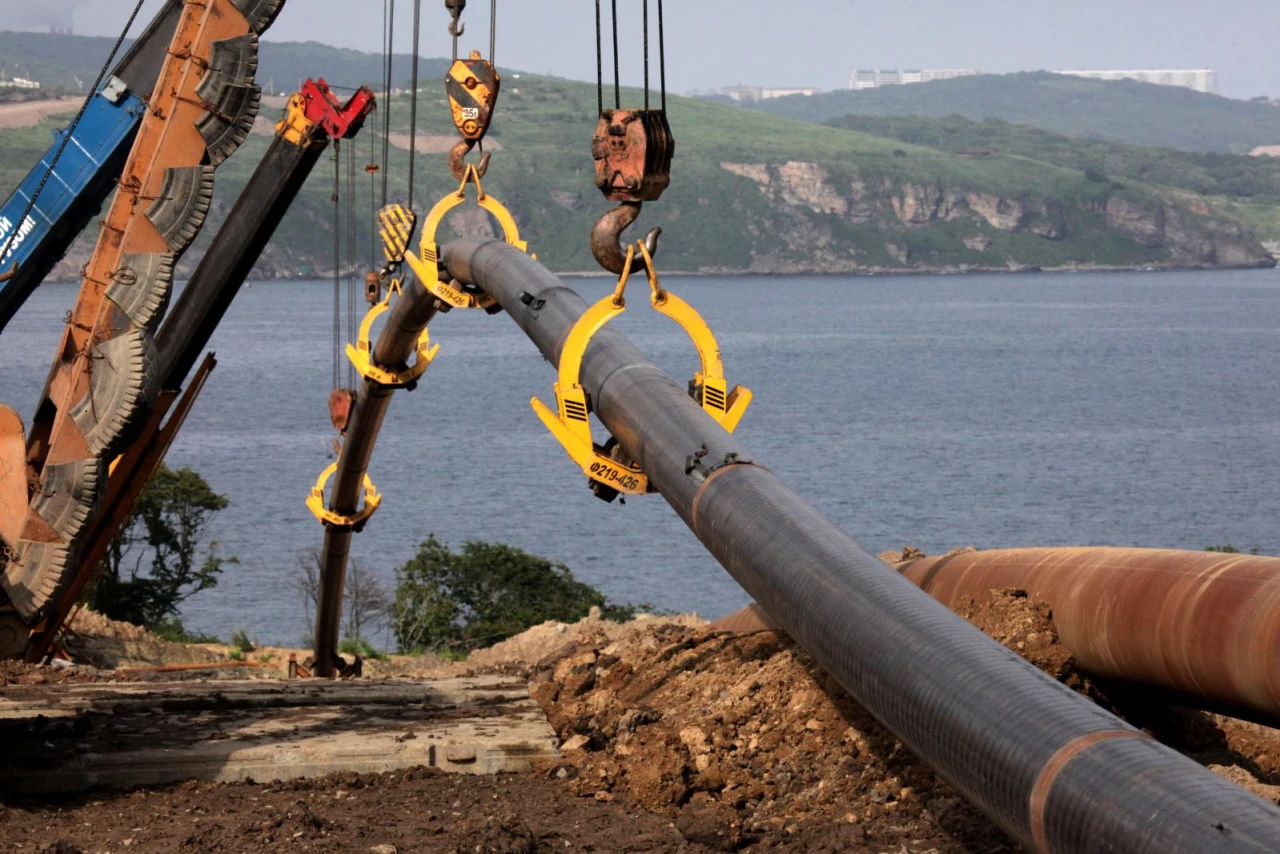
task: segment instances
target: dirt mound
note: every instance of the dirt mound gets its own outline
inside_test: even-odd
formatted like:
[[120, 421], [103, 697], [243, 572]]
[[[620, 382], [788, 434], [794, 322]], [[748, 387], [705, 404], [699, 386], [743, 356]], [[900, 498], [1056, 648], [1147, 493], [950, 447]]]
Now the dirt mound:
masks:
[[73, 666], [47, 666], [0, 659], [0, 686], [11, 685], [59, 685], [99, 681], [105, 675], [92, 668]]
[[121, 668], [213, 663], [226, 660], [226, 656], [218, 650], [200, 645], [171, 643], [156, 637], [140, 626], [112, 620], [90, 609], [81, 609], [68, 625], [69, 631], [66, 646], [75, 659], [98, 668], [110, 670]]
[[432, 655], [412, 656], [392, 656], [387, 662], [365, 661], [365, 672], [375, 677], [404, 677], [431, 678], [499, 673], [526, 675], [543, 659], [583, 644], [607, 644], [621, 639], [645, 634], [661, 627], [672, 626], [696, 627], [707, 625], [697, 614], [670, 616], [638, 615], [634, 621], [619, 623], [602, 619], [598, 608], [592, 608], [590, 615], [575, 623], [546, 622], [491, 647], [473, 651], [465, 661], [452, 661]]
[[[688, 841], [727, 851], [754, 844], [760, 848], [971, 851], [1015, 850], [1012, 842], [983, 815], [964, 801], [848, 696], [784, 635], [770, 631], [736, 635], [706, 627], [665, 626], [647, 634], [579, 644], [547, 658], [534, 676], [533, 693], [562, 739], [564, 759], [547, 770], [578, 795], [608, 801], [621, 796], [646, 809], [670, 816]], [[1073, 655], [1059, 643], [1048, 604], [1032, 602], [1022, 590], [993, 591], [990, 603], [964, 602], [960, 615], [1042, 670], [1235, 782], [1274, 803], [1280, 795], [1280, 733], [1264, 727], [1154, 703], [1140, 694], [1124, 694], [1099, 685], [1078, 670]]]
[[868, 847], [936, 851], [1013, 850], [1013, 845], [991, 822], [963, 801], [844, 693], [785, 636], [773, 632], [739, 635], [673, 625], [620, 643], [582, 646], [536, 673], [533, 691], [564, 741], [564, 760], [548, 770], [550, 776], [567, 778], [571, 792], [606, 802], [622, 795], [641, 807], [670, 816], [689, 841], [732, 851], [747, 844], [804, 851], [818, 844], [844, 849]]

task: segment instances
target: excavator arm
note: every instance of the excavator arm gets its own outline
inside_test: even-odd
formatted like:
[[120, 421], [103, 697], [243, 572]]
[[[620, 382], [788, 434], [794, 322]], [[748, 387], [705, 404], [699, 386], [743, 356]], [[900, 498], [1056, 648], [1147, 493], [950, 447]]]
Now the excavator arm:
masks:
[[28, 493], [24, 512], [10, 506], [0, 520], [4, 560], [0, 588], [8, 602], [3, 622], [12, 632], [15, 618], [28, 628], [44, 625], [54, 602], [61, 601], [77, 576], [85, 536], [100, 514], [111, 461], [144, 431], [158, 399], [162, 377], [153, 336], [169, 303], [174, 265], [202, 227], [212, 196], [214, 171], [245, 139], [259, 110], [260, 90], [255, 83], [259, 35], [272, 23], [284, 0], [207, 0], [183, 3], [146, 110], [61, 341], [21, 457], [12, 456], [13, 411], [0, 418], [8, 437], [0, 443], [0, 494], [12, 501], [22, 488]]

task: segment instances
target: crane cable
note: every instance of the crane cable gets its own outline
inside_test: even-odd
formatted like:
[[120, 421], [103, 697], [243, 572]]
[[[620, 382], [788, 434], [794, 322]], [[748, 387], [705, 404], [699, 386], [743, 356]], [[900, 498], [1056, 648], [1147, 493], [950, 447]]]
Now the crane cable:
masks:
[[98, 93], [99, 88], [143, 5], [146, 0], [139, 0], [119, 35], [71, 125], [65, 131], [59, 146], [35, 191], [29, 199], [21, 216], [13, 227], [0, 254], [0, 259], [7, 258], [15, 240], [22, 230], [23, 226], [35, 207], [37, 201], [84, 116], [92, 100]]
[[331, 198], [333, 205], [333, 318], [332, 353], [332, 389], [339, 389], [340, 371], [341, 305], [340, 296], [341, 237], [340, 232], [340, 203], [341, 193], [340, 140], [335, 140], [333, 150], [333, 188]]
[[[596, 0], [597, 87], [599, 112], [604, 114], [604, 57], [602, 0]], [[614, 109], [621, 109], [621, 97], [617, 0], [611, 0], [611, 14], [613, 59]], [[643, 0], [643, 22], [644, 86], [645, 110], [649, 110], [651, 105], [650, 55], [651, 57], [649, 0]], [[663, 0], [657, 0], [658, 50], [661, 110], [665, 112], [667, 108], [665, 62], [665, 34]]]
[[391, 96], [393, 84], [394, 46], [394, 30], [395, 0], [384, 0], [384, 99], [381, 204], [384, 208], [388, 203], [388, 185], [390, 169]]
[[[357, 146], [353, 143], [349, 146], [347, 194], [348, 207], [347, 218], [347, 234], [348, 240], [347, 255], [348, 301], [348, 341], [357, 341], [357, 329], [356, 272], [359, 256], [357, 225], [357, 200], [356, 164]], [[356, 372], [353, 364], [347, 359], [347, 388], [354, 388], [356, 383]]]
[[411, 212], [413, 208], [416, 159], [417, 112], [419, 96], [419, 54], [420, 34], [421, 0], [414, 0], [413, 49], [411, 64], [411, 89], [409, 145], [408, 188], [407, 207]]

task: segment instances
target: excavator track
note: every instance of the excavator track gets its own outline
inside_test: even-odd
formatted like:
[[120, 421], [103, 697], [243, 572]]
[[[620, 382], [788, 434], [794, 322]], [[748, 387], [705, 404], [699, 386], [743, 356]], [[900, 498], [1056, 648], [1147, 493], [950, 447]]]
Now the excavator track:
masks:
[[25, 460], [20, 462], [7, 452], [0, 468], [0, 496], [27, 495], [26, 510], [3, 526], [5, 561], [0, 586], [17, 614], [32, 628], [38, 626], [49, 603], [70, 583], [77, 569], [80, 542], [99, 510], [107, 466], [144, 422], [159, 392], [162, 379], [153, 337], [171, 300], [174, 266], [204, 226], [212, 201], [215, 169], [243, 143], [254, 123], [261, 103], [261, 88], [256, 84], [259, 38], [278, 14], [285, 0], [187, 0], [138, 135], [105, 220], [25, 445]]

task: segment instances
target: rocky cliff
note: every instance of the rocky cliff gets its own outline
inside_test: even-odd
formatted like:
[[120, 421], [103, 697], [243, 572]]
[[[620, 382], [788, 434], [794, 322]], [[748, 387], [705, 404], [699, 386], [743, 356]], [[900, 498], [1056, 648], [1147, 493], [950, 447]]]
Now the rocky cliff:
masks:
[[857, 171], [844, 174], [814, 162], [752, 163], [720, 162], [722, 170], [754, 184], [769, 206], [773, 222], [756, 226], [781, 237], [783, 248], [754, 256], [751, 269], [762, 272], [790, 272], [816, 268], [824, 272], [1120, 267], [1168, 267], [1189, 268], [1274, 266], [1275, 259], [1253, 234], [1234, 221], [1213, 216], [1204, 201], [1185, 193], [1170, 198], [1113, 185], [1063, 184], [1061, 196], [1028, 190], [1003, 192], [941, 181], [919, 182]]

